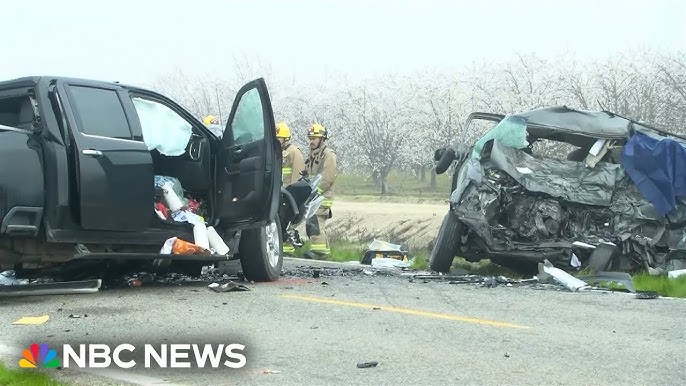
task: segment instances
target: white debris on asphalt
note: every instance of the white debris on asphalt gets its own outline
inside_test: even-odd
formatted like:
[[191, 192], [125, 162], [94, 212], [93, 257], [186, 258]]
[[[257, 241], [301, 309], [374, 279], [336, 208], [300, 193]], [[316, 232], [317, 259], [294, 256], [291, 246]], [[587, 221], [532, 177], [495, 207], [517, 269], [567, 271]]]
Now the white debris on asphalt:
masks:
[[573, 292], [590, 287], [587, 283], [558, 268], [556, 268], [546, 260], [546, 263], [543, 267], [544, 272], [552, 276], [555, 281], [564, 286], [568, 289]]

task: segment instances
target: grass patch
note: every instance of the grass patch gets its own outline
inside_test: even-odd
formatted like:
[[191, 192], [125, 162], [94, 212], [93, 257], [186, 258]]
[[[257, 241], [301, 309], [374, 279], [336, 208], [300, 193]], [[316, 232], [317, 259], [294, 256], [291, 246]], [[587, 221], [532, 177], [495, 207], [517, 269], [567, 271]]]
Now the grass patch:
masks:
[[[632, 276], [633, 285], [637, 291], [649, 291], [658, 293], [660, 296], [680, 298], [686, 298], [686, 276], [673, 279], [665, 275], [654, 276], [643, 272]], [[620, 291], [624, 292], [629, 290], [623, 284], [614, 282], [599, 282], [597, 286], [614, 291]], [[580, 271], [576, 276], [583, 276], [586, 274], [593, 274], [593, 271]]]
[[353, 243], [334, 243], [330, 246], [331, 252], [331, 256], [328, 260], [332, 261], [341, 262], [357, 261], [361, 261], [363, 254], [364, 247]]
[[414, 261], [412, 265], [411, 266], [412, 269], [418, 270], [422, 270], [422, 271], [430, 269], [429, 264], [429, 256], [427, 252], [422, 251], [414, 255]]
[[63, 386], [66, 384], [55, 381], [43, 372], [38, 370], [20, 369], [8, 369], [0, 362], [0, 386], [18, 385], [33, 386]]
[[292, 255], [295, 257], [299, 258], [303, 258], [304, 254], [308, 251], [310, 250], [310, 244], [312, 244], [308, 241], [306, 241], [301, 248], [296, 248], [294, 253]]
[[661, 296], [681, 298], [686, 298], [686, 276], [682, 276], [677, 278], [670, 278], [666, 275], [656, 276], [649, 275], [648, 273], [641, 273], [633, 276], [634, 285], [637, 291], [652, 291], [656, 292]]
[[[327, 260], [339, 262], [358, 261], [362, 260], [363, 251], [364, 247], [353, 243], [339, 242], [335, 243], [330, 243], [331, 255]], [[306, 241], [301, 248], [295, 250], [294, 256], [302, 259], [305, 253], [310, 250], [311, 242]]]
[[388, 193], [382, 196], [380, 187], [375, 185], [371, 177], [363, 174], [342, 174], [337, 177], [336, 184], [336, 191], [337, 195], [356, 199], [362, 201], [373, 201], [381, 199], [385, 201], [402, 198], [405, 203], [409, 197], [412, 201], [424, 202], [428, 201], [435, 202], [441, 202], [447, 200], [450, 193], [451, 176], [444, 174], [436, 176], [436, 188], [430, 187], [430, 174], [427, 172], [425, 181], [410, 174], [406, 173], [394, 172], [389, 175], [387, 179], [387, 185]]

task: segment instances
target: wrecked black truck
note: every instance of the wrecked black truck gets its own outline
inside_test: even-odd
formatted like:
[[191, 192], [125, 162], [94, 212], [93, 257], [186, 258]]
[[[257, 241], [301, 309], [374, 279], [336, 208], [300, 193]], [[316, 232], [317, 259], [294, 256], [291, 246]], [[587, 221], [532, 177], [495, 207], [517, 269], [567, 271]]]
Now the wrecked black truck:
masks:
[[294, 223], [315, 211], [311, 206], [319, 202], [312, 181], [304, 179], [286, 189], [281, 188], [281, 150], [275, 135], [273, 112], [265, 80], [258, 79], [248, 83], [238, 91], [223, 134], [211, 131], [177, 103], [153, 91], [112, 82], [42, 76], [0, 82], [0, 267], [17, 270], [68, 265], [71, 269], [110, 262], [149, 261], [163, 267], [178, 265], [184, 273], [200, 271], [208, 263], [239, 259], [246, 278], [257, 281], [273, 281], [279, 278], [283, 261], [282, 242], [298, 235], [293, 233]]
[[437, 173], [443, 173], [454, 167], [449, 211], [444, 219], [430, 256], [430, 266], [435, 271], [448, 272], [456, 255], [473, 262], [485, 259], [520, 272], [535, 273], [537, 264], [547, 259], [556, 266], [567, 270], [582, 269], [627, 271], [646, 270], [653, 274], [686, 267], [686, 138], [609, 112], [578, 111], [562, 106], [537, 109], [507, 116], [487, 113], [474, 113], [469, 116], [463, 129], [464, 134], [485, 123], [490, 130], [472, 145], [438, 149], [434, 155]]

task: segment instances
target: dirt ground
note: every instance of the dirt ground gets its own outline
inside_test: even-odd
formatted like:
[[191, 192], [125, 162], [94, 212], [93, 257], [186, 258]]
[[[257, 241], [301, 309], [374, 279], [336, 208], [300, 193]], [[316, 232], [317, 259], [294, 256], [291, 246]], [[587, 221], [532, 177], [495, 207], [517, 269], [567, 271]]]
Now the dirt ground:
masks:
[[431, 245], [437, 234], [444, 216], [448, 209], [448, 204], [424, 204], [377, 202], [359, 202], [340, 200], [336, 200], [332, 209], [333, 217], [327, 225], [331, 240], [369, 241], [375, 238], [394, 243], [403, 244], [413, 248], [425, 248]]

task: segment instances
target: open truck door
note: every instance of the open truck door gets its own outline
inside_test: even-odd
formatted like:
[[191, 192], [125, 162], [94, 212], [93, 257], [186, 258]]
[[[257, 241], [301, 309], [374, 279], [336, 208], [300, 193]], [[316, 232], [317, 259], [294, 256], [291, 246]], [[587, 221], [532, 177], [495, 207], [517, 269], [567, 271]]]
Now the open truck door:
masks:
[[245, 84], [236, 95], [223, 136], [215, 170], [216, 194], [216, 208], [223, 227], [237, 229], [264, 225], [275, 219], [279, 204], [281, 180], [281, 152], [279, 143], [275, 135], [275, 125], [272, 108], [265, 81], [261, 78]]

